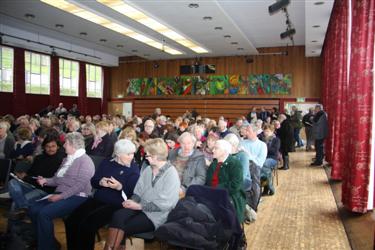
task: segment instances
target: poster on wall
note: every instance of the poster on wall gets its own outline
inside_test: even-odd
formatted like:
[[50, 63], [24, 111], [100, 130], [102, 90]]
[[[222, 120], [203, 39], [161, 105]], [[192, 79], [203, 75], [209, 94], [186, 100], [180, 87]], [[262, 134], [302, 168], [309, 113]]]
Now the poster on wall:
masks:
[[195, 95], [249, 95], [253, 96], [266, 95], [287, 95], [291, 94], [292, 82], [292, 74], [252, 74], [250, 75], [220, 75], [198, 76], [161, 77], [155, 78], [134, 78], [128, 80], [127, 96], [165, 96], [174, 95], [178, 96]]

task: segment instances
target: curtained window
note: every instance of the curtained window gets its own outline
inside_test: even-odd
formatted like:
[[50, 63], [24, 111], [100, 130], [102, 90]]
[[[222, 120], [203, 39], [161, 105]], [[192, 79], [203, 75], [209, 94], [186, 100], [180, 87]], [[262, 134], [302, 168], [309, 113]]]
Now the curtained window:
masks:
[[43, 94], [50, 95], [50, 68], [51, 64], [50, 60], [50, 56], [32, 52], [25, 51], [25, 92], [29, 94]]
[[13, 92], [13, 75], [14, 55], [14, 51], [12, 48], [4, 46], [0, 46], [0, 91], [3, 92]]
[[75, 61], [64, 59], [59, 59], [59, 77], [60, 95], [63, 96], [78, 96], [79, 68], [79, 63]]
[[103, 94], [103, 71], [101, 66], [97, 66], [89, 64], [86, 64], [86, 81], [87, 97], [91, 97], [102, 98]]

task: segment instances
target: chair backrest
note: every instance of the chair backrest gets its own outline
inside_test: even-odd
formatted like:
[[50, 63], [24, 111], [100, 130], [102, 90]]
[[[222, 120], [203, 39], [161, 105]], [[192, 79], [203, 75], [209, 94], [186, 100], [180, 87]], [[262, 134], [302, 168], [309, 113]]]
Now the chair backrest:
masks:
[[6, 189], [8, 184], [10, 172], [11, 171], [12, 161], [9, 159], [0, 159], [0, 192]]
[[89, 156], [92, 160], [95, 166], [95, 170], [97, 170], [101, 163], [101, 162], [106, 158], [102, 156], [90, 155]]

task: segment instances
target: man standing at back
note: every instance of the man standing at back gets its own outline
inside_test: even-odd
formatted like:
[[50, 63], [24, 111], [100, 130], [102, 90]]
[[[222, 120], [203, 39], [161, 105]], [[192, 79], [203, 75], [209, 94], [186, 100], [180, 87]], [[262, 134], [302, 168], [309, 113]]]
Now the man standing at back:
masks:
[[323, 164], [324, 152], [324, 141], [325, 139], [328, 135], [328, 122], [327, 115], [323, 110], [323, 106], [319, 104], [315, 106], [315, 113], [313, 121], [313, 135], [315, 139], [315, 144], [316, 154], [315, 161], [310, 165], [313, 166], [319, 166]]

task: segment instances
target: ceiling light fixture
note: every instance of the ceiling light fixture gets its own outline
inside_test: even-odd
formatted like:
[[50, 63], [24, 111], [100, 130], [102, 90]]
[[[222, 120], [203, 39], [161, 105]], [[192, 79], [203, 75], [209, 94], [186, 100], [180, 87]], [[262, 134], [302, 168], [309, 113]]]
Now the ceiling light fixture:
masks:
[[115, 47], [119, 48], [123, 48], [124, 46], [120, 44]]
[[24, 16], [28, 19], [34, 19], [35, 17], [35, 15], [34, 14], [26, 13]]
[[[42, 2], [50, 5], [59, 9], [80, 17], [84, 19], [104, 27], [112, 30], [123, 35], [130, 37], [140, 42], [160, 50], [162, 49], [162, 44], [153, 39], [138, 32], [121, 24], [112, 21], [103, 15], [96, 12], [91, 11], [88, 7], [82, 5], [78, 5], [72, 2], [69, 2], [65, 0], [41, 0]], [[180, 55], [184, 53], [171, 47], [166, 47], [164, 51], [172, 55]], [[113, 0], [101, 0], [100, 2], [116, 3], [119, 1]], [[124, 2], [120, 0], [121, 4]]]
[[224, 38], [231, 38], [231, 35], [224, 35]]
[[205, 21], [211, 21], [213, 18], [210, 16], [204, 16], [203, 19]]
[[311, 27], [315, 28], [319, 28], [321, 26], [319, 25], [314, 25]]
[[191, 3], [187, 6], [190, 8], [198, 8], [199, 6], [199, 4], [195, 3]]
[[107, 40], [105, 39], [100, 39], [100, 42], [107, 42]]
[[85, 32], [80, 32], [80, 36], [87, 36], [87, 33]]
[[55, 27], [60, 29], [64, 28], [64, 25], [62, 24], [55, 24]]
[[238, 45], [238, 42], [231, 42], [232, 45]]
[[317, 40], [313, 40], [310, 42], [314, 43], [319, 42]]
[[273, 4], [268, 7], [269, 14], [271, 14], [271, 15], [277, 12], [282, 9], [285, 9], [286, 7], [290, 2], [290, 0], [278, 0], [277, 2]]
[[318, 1], [320, 2], [315, 2], [314, 5], [323, 5], [325, 3], [322, 1]]
[[238, 48], [237, 49], [237, 50], [241, 51], [245, 49], [240, 47]]
[[[141, 24], [145, 25], [145, 26], [178, 43], [192, 50], [197, 53], [208, 53], [208, 50], [200, 46], [195, 42], [181, 34], [173, 30], [160, 22], [149, 16], [145, 13], [128, 4], [121, 0], [95, 0], [98, 2]], [[153, 40], [148, 43], [149, 45], [157, 48], [162, 49], [162, 44], [157, 42]], [[165, 52], [169, 53], [171, 48], [167, 46], [165, 48]], [[182, 52], [179, 53], [182, 54]]]
[[145, 54], [142, 56], [147, 57], [151, 56], [149, 55], [151, 54]]
[[218, 30], [223, 30], [223, 28], [221, 27], [216, 27], [213, 29]]
[[132, 50], [131, 51], [131, 52], [136, 53], [139, 51], [135, 49], [134, 49]]

